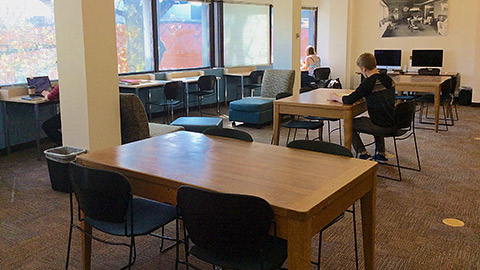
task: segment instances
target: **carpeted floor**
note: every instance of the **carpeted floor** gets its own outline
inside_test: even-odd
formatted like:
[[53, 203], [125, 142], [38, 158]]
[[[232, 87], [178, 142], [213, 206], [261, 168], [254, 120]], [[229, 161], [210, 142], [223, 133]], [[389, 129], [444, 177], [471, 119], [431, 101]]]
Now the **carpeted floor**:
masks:
[[[479, 108], [459, 107], [460, 120], [446, 132], [435, 133], [430, 130], [417, 130], [422, 167], [421, 172], [403, 170], [403, 183], [379, 178], [377, 190], [376, 255], [375, 261], [376, 269], [480, 269], [480, 127]], [[15, 152], [8, 156], [0, 156], [0, 269], [64, 269], [68, 233], [69, 211], [68, 195], [51, 190], [49, 181], [46, 160], [35, 160], [35, 148]], [[324, 232], [322, 254], [322, 269], [355, 269], [352, 221], [351, 215], [347, 213], [345, 218]], [[137, 241], [137, 261], [133, 269], [174, 269], [175, 249], [159, 255], [160, 240], [150, 237], [139, 237]], [[93, 242], [92, 269], [118, 269], [127, 262], [128, 250], [122, 247], [113, 247]], [[257, 142], [270, 143], [272, 133], [270, 125], [259, 129], [241, 125], [236, 128], [249, 132]], [[399, 143], [401, 162], [409, 167], [415, 165], [413, 141], [407, 140]], [[74, 231], [70, 269], [81, 269], [80, 232]], [[465, 227], [453, 228], [442, 224], [442, 218], [457, 217], [465, 222]], [[382, 165], [379, 174], [395, 176], [396, 170]], [[317, 253], [317, 236], [312, 241], [312, 259]], [[392, 140], [387, 138], [387, 151], [393, 152]], [[193, 260], [203, 269], [212, 269], [209, 265]], [[363, 269], [362, 244], [359, 245], [361, 269]], [[285, 146], [286, 130], [282, 130], [281, 144]], [[168, 233], [173, 234], [174, 224], [167, 227]], [[338, 142], [338, 133], [332, 135], [333, 142]], [[356, 224], [361, 231], [360, 216]], [[299, 132], [296, 138], [302, 138], [304, 133]], [[44, 143], [43, 148], [53, 147]], [[361, 234], [359, 230], [358, 237], [361, 244]], [[225, 120], [225, 126], [231, 125]]]

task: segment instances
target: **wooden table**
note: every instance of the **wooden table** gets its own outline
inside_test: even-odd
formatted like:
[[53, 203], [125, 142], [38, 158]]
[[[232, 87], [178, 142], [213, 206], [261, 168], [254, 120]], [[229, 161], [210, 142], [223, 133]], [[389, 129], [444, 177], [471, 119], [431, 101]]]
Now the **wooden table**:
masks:
[[441, 89], [441, 84], [445, 81], [451, 78], [451, 76], [435, 76], [413, 75], [392, 75], [391, 77], [394, 81], [396, 86], [396, 90], [400, 92], [425, 92], [434, 94], [434, 102], [435, 132], [438, 132], [439, 124], [440, 99]]
[[353, 118], [367, 110], [365, 101], [363, 99], [351, 105], [347, 105], [334, 101], [328, 100], [330, 93], [336, 92], [340, 94], [349, 94], [355, 90], [337, 89], [326, 89], [324, 88], [311, 91], [274, 101], [274, 106], [273, 129], [274, 127], [273, 140], [275, 145], [279, 144], [280, 129], [281, 125], [280, 118], [282, 114], [305, 116], [313, 116], [344, 119], [344, 146], [351, 150], [352, 132], [352, 128]]
[[[261, 197], [270, 203], [274, 211], [278, 236], [288, 240], [288, 266], [290, 270], [301, 270], [310, 269], [311, 249], [311, 238], [332, 220], [358, 200], [361, 200], [364, 254], [366, 269], [374, 269], [375, 202], [377, 165], [375, 162], [265, 144], [255, 143], [188, 132], [181, 131], [79, 156], [76, 161], [86, 166], [117, 171], [123, 173], [129, 180], [134, 194], [155, 200], [175, 205], [178, 188], [183, 185], [189, 185], [220, 192], [246, 194]], [[91, 239], [84, 235], [82, 243], [84, 269], [90, 269], [91, 247]], [[86, 223], [81, 225], [88, 231], [92, 230]]]
[[239, 77], [240, 79], [241, 85], [241, 89], [242, 93], [241, 94], [243, 100], [244, 96], [244, 79], [245, 77], [249, 77], [252, 71], [236, 71], [234, 72], [227, 72], [223, 74], [225, 78], [225, 104], [227, 104], [227, 93], [228, 95], [227, 88], [227, 78], [230, 77]]
[[[10, 143], [9, 124], [9, 120], [7, 110], [7, 103], [13, 103], [22, 104], [30, 106], [33, 106], [34, 110], [35, 128], [36, 132], [35, 133], [37, 153], [37, 160], [40, 160], [42, 156], [40, 141], [41, 133], [41, 124], [39, 118], [39, 107], [42, 106], [50, 105], [54, 104], [58, 104], [60, 102], [58, 100], [52, 101], [48, 101], [41, 97], [36, 99], [30, 100], [25, 100], [21, 98], [28, 97], [28, 95], [23, 95], [21, 96], [17, 96], [5, 99], [0, 99], [3, 104], [3, 108], [4, 132], [5, 142], [7, 150], [7, 154], [10, 154], [11, 149]], [[54, 106], [54, 113], [57, 114], [56, 106]]]
[[[144, 89], [148, 90], [148, 103], [151, 104], [151, 88], [162, 87], [167, 83], [170, 82], [165, 80], [147, 80], [138, 84], [127, 84], [119, 83], [119, 88], [133, 89], [138, 97], [140, 89]], [[185, 92], [186, 100], [186, 115], [189, 116], [189, 89], [188, 85], [194, 83], [198, 83], [199, 76], [194, 77], [176, 78], [172, 79], [172, 81], [181, 81], [185, 83], [186, 87], [186, 94]], [[218, 82], [221, 78], [216, 76], [217, 82], [215, 85], [216, 89], [215, 88], [216, 93], [217, 107], [217, 114], [220, 114], [219, 99], [219, 87]], [[150, 104], [148, 108], [150, 116], [151, 107]]]

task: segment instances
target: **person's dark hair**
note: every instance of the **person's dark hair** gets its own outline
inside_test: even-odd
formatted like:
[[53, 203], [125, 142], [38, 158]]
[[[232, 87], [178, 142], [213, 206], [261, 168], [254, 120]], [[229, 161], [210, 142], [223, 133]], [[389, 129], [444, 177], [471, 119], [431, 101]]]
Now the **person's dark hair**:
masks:
[[313, 55], [317, 54], [315, 52], [315, 48], [313, 46], [309, 46], [306, 48], [308, 55]]
[[358, 58], [356, 63], [358, 67], [363, 67], [369, 70], [372, 70], [376, 68], [376, 61], [374, 55], [370, 53], [362, 53]]

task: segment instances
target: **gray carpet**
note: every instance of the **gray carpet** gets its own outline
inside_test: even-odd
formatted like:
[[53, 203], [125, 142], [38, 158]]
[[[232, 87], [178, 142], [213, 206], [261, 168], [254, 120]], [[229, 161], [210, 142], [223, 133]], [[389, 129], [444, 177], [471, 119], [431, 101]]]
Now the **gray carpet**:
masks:
[[[417, 130], [422, 166], [421, 172], [403, 170], [403, 183], [379, 178], [377, 190], [376, 256], [375, 263], [377, 269], [480, 269], [480, 220], [479, 216], [480, 202], [480, 139], [480, 127], [479, 108], [459, 107], [460, 120], [446, 132], [435, 133], [430, 130]], [[37, 161], [35, 157], [35, 148], [13, 152], [10, 156], [0, 156], [0, 269], [64, 269], [69, 220], [68, 195], [51, 190], [45, 160]], [[353, 242], [352, 217], [347, 213], [345, 218], [327, 230], [323, 236], [322, 269], [355, 269]], [[138, 256], [134, 269], [174, 269], [175, 251], [171, 250], [159, 255], [160, 240], [150, 237], [140, 237], [136, 240]], [[93, 246], [92, 269], [118, 269], [127, 262], [128, 250], [122, 247], [113, 247], [94, 242]], [[249, 132], [257, 142], [270, 143], [272, 133], [270, 125], [260, 129], [247, 126], [240, 126], [236, 128]], [[412, 140], [399, 143], [401, 163], [408, 166], [416, 165]], [[70, 269], [81, 269], [80, 232], [74, 231]], [[454, 228], [443, 225], [442, 219], [448, 217], [459, 218], [465, 222], [465, 227]], [[381, 165], [378, 173], [395, 177], [396, 169]], [[312, 258], [317, 255], [317, 236], [312, 241]], [[392, 139], [387, 139], [387, 152], [393, 153]], [[361, 244], [361, 222], [357, 217], [358, 237]], [[212, 269], [209, 265], [193, 260], [203, 269]], [[286, 130], [282, 130], [281, 144], [285, 146]], [[359, 245], [361, 269], [363, 269], [362, 246]], [[167, 227], [168, 234], [173, 235], [174, 224]], [[333, 142], [338, 142], [338, 133], [332, 135]], [[303, 138], [304, 134], [300, 131], [296, 138]], [[45, 143], [44, 148], [53, 146]], [[97, 231], [96, 235], [105, 236]]]

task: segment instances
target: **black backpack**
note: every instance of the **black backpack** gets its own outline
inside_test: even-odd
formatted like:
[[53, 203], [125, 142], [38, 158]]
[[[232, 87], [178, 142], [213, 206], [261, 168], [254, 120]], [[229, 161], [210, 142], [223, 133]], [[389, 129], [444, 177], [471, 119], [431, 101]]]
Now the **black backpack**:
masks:
[[326, 81], [325, 83], [325, 87], [328, 88], [338, 89], [342, 89], [342, 85], [339, 78], [335, 78], [337, 79], [331, 79]]

